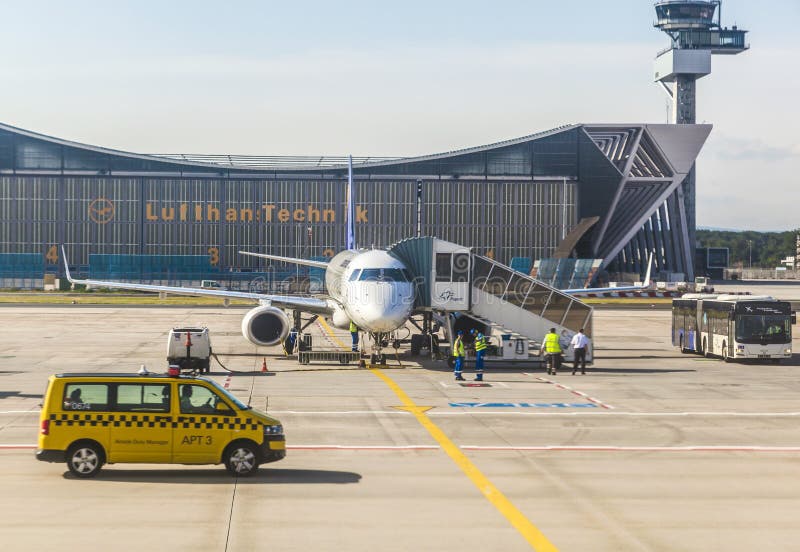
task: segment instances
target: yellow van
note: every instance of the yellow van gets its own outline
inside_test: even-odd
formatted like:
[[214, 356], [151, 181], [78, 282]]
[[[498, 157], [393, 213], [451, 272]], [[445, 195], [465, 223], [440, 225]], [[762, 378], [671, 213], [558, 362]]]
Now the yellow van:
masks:
[[182, 376], [175, 372], [166, 375], [146, 373], [139, 374], [59, 374], [50, 377], [40, 417], [37, 459], [50, 462], [65, 462], [75, 476], [86, 478], [95, 476], [105, 463], [135, 463], [224, 464], [233, 476], [246, 476], [253, 474], [260, 464], [277, 461], [285, 457], [285, 437], [279, 421], [244, 404], [214, 381], [201, 377]]

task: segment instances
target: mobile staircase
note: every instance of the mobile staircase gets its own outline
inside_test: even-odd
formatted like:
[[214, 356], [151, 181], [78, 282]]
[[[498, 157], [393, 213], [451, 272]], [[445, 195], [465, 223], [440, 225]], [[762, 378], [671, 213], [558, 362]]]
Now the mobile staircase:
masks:
[[565, 360], [572, 360], [573, 354], [568, 345], [573, 335], [582, 327], [590, 342], [587, 352], [587, 364], [593, 359], [592, 332], [593, 308], [579, 300], [527, 275], [489, 258], [472, 253], [469, 248], [432, 237], [418, 237], [400, 241], [389, 248], [389, 252], [405, 263], [415, 278], [416, 284], [415, 312], [439, 323], [445, 331], [445, 339], [451, 343], [455, 331], [475, 328], [490, 337], [491, 345], [486, 359], [488, 364], [494, 361], [511, 362], [541, 362], [539, 351], [545, 335], [553, 327], [560, 336]]

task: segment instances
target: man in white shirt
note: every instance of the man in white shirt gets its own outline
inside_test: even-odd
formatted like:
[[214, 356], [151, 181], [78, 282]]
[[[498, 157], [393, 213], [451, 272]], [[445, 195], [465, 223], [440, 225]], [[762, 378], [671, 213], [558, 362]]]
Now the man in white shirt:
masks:
[[574, 355], [573, 376], [576, 372], [580, 362], [581, 367], [581, 373], [585, 375], [586, 355], [586, 350], [589, 344], [589, 340], [584, 333], [584, 329], [582, 327], [578, 333], [573, 336], [570, 344], [574, 350]]

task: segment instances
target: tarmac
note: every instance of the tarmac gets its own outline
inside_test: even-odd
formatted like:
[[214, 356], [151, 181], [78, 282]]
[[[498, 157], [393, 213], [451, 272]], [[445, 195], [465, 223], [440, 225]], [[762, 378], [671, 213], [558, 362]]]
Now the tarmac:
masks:
[[[3, 549], [21, 551], [82, 547], [110, 550], [275, 551], [527, 550], [618, 551], [800, 550], [800, 400], [800, 354], [779, 365], [730, 363], [680, 353], [670, 342], [670, 311], [662, 309], [596, 309], [594, 321], [595, 362], [586, 375], [572, 375], [568, 368], [551, 377], [538, 367], [489, 367], [486, 387], [456, 384], [445, 362], [391, 355], [386, 368], [368, 369], [336, 364], [300, 365], [277, 348], [255, 348], [240, 335], [243, 308], [82, 307], [78, 306], [0, 306], [3, 328], [0, 344], [0, 466]], [[107, 464], [94, 480], [73, 479], [64, 465], [39, 462], [34, 457], [41, 397], [49, 374], [64, 372], [135, 372], [143, 363], [152, 371], [164, 371], [168, 331], [189, 323], [209, 326], [215, 352], [232, 373], [212, 364], [212, 379], [228, 385], [237, 397], [279, 418], [287, 429], [287, 458], [265, 466], [253, 478], [231, 478], [222, 466]], [[334, 347], [348, 343], [349, 333], [313, 323], [314, 346]]]

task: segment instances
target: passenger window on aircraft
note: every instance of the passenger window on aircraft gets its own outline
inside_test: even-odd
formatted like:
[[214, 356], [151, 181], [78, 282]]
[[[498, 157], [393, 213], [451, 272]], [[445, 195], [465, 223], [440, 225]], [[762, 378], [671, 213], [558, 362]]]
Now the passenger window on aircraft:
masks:
[[356, 269], [351, 274], [349, 281], [357, 281], [362, 270]]
[[63, 403], [64, 410], [98, 410], [102, 411], [108, 409], [108, 385], [104, 384], [67, 384], [65, 388]]

